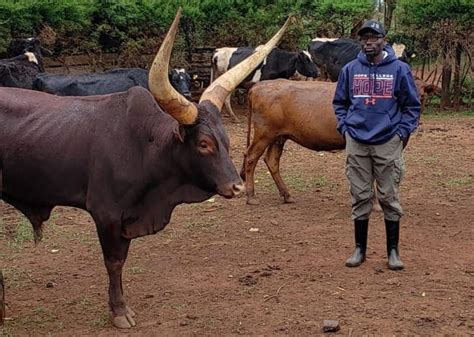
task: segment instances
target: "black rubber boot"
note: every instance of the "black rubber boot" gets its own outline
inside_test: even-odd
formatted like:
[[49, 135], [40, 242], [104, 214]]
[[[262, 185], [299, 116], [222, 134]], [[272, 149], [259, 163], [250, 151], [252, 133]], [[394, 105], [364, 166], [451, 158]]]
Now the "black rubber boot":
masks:
[[355, 234], [355, 241], [356, 245], [354, 250], [352, 254], [346, 261], [345, 265], [348, 267], [356, 267], [360, 265], [365, 261], [366, 257], [366, 253], [368, 230], [368, 225], [369, 219], [363, 220], [354, 220]]
[[404, 265], [400, 258], [398, 249], [399, 237], [399, 221], [391, 221], [385, 219], [387, 246], [388, 268], [392, 270], [400, 270], [404, 269]]

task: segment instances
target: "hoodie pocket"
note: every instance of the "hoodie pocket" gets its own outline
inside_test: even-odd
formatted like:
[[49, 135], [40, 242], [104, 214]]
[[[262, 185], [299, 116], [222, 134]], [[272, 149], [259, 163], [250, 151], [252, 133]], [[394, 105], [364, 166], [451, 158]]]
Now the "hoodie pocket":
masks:
[[[390, 133], [393, 127], [390, 117], [388, 112], [384, 111], [381, 112], [372, 110], [364, 110], [360, 109], [362, 110], [354, 111], [349, 114], [346, 120], [346, 125], [350, 126], [354, 129], [358, 129], [358, 133], [369, 134], [373, 136], [388, 133]], [[367, 139], [364, 137], [360, 139]]]

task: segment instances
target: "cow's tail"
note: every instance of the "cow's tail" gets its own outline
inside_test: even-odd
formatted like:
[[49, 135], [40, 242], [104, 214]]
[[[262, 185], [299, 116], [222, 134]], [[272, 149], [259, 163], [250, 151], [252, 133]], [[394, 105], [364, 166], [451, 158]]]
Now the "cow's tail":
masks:
[[211, 67], [210, 80], [210, 84], [213, 83], [216, 70], [217, 70], [217, 55], [215, 54], [213, 54], [211, 60]]
[[252, 103], [252, 91], [250, 90], [248, 94], [248, 116], [247, 123], [248, 121], [246, 147], [247, 151], [250, 145], [251, 137], [252, 116], [252, 110], [253, 112]]
[[241, 170], [240, 175], [243, 180], [245, 180], [245, 175], [246, 161], [249, 149], [251, 138], [252, 118], [252, 110], [253, 112], [252, 103], [252, 91], [250, 88], [248, 95], [248, 100], [247, 127], [247, 134], [246, 145], [246, 149], [244, 153], [244, 158]]

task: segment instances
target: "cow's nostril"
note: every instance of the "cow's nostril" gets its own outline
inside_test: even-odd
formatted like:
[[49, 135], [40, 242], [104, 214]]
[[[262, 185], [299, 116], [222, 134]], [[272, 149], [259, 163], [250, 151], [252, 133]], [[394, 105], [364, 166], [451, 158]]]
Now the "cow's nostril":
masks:
[[233, 183], [232, 188], [234, 195], [234, 196], [238, 196], [245, 192], [245, 187], [243, 183], [238, 183], [240, 184], [234, 184]]

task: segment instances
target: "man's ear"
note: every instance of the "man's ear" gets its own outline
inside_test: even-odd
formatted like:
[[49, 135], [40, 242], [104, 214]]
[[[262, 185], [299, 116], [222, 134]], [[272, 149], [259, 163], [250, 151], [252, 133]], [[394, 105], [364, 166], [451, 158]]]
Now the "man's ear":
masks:
[[173, 130], [173, 134], [176, 139], [177, 139], [182, 143], [184, 143], [185, 133], [185, 129], [183, 125], [179, 124]]

